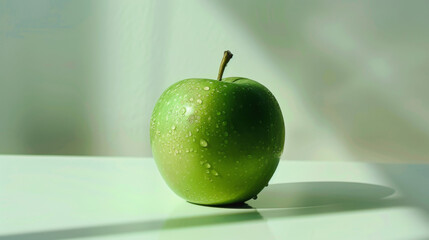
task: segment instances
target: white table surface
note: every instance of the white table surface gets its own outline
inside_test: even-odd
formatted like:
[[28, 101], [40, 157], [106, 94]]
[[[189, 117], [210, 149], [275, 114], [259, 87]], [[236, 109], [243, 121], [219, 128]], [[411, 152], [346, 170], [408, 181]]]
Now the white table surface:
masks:
[[257, 200], [247, 201], [248, 205], [225, 208], [201, 206], [188, 203], [175, 195], [163, 181], [152, 158], [71, 157], [57, 156], [5, 156], [0, 156], [0, 239], [20, 240], [33, 239], [146, 239], [354, 239], [401, 239], [414, 240], [429, 239], [429, 165], [397, 164], [378, 164], [346, 162], [282, 161], [268, 187], [261, 192]]

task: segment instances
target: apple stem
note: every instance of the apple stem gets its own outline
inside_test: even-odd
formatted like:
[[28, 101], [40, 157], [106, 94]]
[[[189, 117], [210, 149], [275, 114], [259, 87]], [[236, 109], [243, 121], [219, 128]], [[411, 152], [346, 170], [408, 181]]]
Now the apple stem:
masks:
[[222, 77], [226, 66], [227, 64], [233, 56], [233, 54], [228, 50], [226, 51], [224, 51], [223, 59], [222, 60], [220, 66], [217, 80], [222, 81]]

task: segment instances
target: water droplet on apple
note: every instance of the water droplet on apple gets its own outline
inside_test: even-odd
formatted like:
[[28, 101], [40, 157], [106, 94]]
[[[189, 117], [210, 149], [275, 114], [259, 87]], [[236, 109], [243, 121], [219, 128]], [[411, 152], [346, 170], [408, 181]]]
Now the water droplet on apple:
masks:
[[207, 86], [203, 88], [204, 90], [208, 91], [210, 88]]
[[255, 196], [251, 199], [255, 200], [259, 197]]
[[217, 112], [217, 115], [221, 115], [221, 112]]
[[217, 171], [215, 170], [211, 170], [211, 172], [214, 176], [218, 176], [219, 175]]
[[172, 130], [175, 130], [176, 128], [176, 126], [174, 124], [172, 127]]
[[207, 163], [207, 161], [204, 165], [204, 167], [208, 168], [212, 168], [211, 167], [210, 163]]
[[184, 108], [181, 108], [180, 112], [183, 116], [186, 112], [186, 108], [182, 107]]
[[210, 172], [210, 170], [206, 170], [206, 173], [209, 174]]
[[200, 145], [203, 147], [207, 147], [208, 146], [208, 142], [204, 139], [200, 139]]
[[226, 126], [227, 124], [226, 120], [225, 122], [224, 120], [222, 123], [223, 126]]
[[192, 136], [192, 132], [190, 131], [189, 130], [188, 136]]
[[192, 102], [194, 99], [192, 98], [188, 99]]
[[202, 104], [202, 100], [201, 99], [197, 99], [197, 103], [200, 104]]

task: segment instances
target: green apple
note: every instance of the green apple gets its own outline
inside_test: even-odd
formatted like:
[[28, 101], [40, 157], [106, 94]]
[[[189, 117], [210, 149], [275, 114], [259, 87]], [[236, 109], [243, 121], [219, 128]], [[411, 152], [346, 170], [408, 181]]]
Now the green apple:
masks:
[[170, 188], [178, 195], [190, 202], [205, 205], [218, 205], [238, 203], [243, 202], [255, 197], [268, 183], [276, 169], [283, 150], [285, 135], [284, 120], [278, 103], [272, 93], [265, 87], [256, 81], [241, 77], [221, 78], [225, 67], [232, 54], [226, 50], [219, 72], [218, 80], [206, 79], [188, 79], [177, 82], [171, 86], [161, 95], [154, 108], [150, 125], [150, 140], [154, 159], [161, 174]]

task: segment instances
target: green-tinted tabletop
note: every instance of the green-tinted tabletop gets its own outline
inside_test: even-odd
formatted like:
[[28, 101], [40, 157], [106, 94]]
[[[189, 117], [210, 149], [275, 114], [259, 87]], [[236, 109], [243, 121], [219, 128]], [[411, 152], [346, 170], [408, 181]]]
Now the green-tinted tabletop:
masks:
[[187, 239], [385, 239], [429, 239], [429, 165], [419, 164], [386, 164], [347, 162], [281, 161], [278, 168], [269, 185], [261, 192], [256, 200], [250, 200], [246, 204], [226, 207], [210, 207], [191, 204], [176, 196], [167, 186], [159, 174], [153, 159], [149, 158], [37, 156], [5, 156], [0, 156], [0, 239], [20, 240], [31, 239]]

